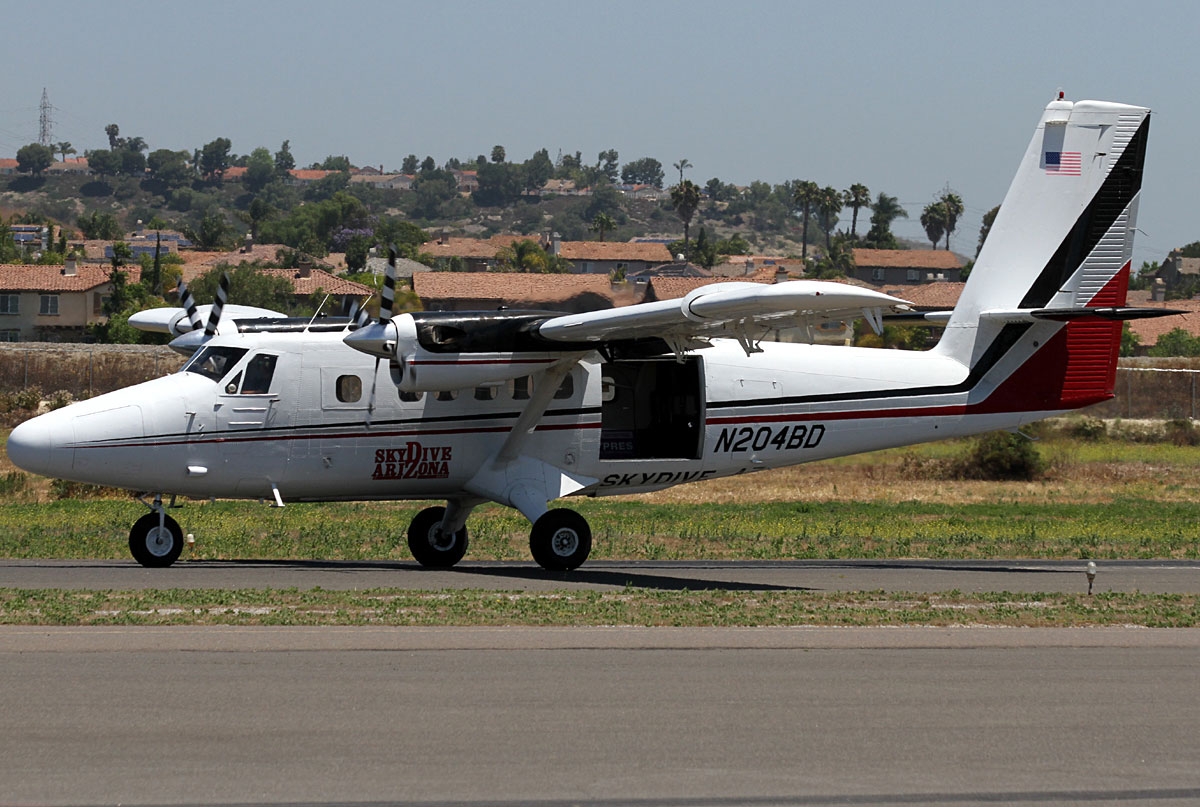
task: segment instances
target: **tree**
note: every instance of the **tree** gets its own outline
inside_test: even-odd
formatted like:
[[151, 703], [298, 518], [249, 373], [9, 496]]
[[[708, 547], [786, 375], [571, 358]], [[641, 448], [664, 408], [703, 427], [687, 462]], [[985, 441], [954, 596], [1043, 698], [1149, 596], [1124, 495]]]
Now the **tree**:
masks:
[[200, 151], [198, 163], [201, 174], [207, 179], [221, 181], [224, 173], [230, 166], [230, 157], [231, 141], [226, 138], [218, 138], [204, 145]]
[[260, 267], [245, 263], [232, 269], [222, 264], [198, 276], [188, 286], [199, 304], [207, 304], [215, 299], [216, 291], [222, 274], [228, 273], [230, 277], [229, 301], [241, 305], [255, 306], [279, 311], [292, 312], [297, 308], [294, 285], [285, 278], [262, 272]]
[[113, 214], [105, 212], [93, 211], [90, 215], [82, 216], [77, 219], [76, 224], [85, 239], [90, 240], [114, 240], [121, 237], [121, 227]]
[[896, 197], [880, 192], [875, 202], [872, 206], [871, 227], [865, 239], [865, 245], [872, 248], [881, 249], [897, 249], [898, 245], [895, 238], [890, 229], [891, 223], [897, 218], [907, 218], [908, 214]]
[[147, 159], [141, 152], [136, 150], [125, 148], [117, 152], [120, 160], [120, 173], [127, 176], [140, 177], [145, 174], [147, 165]]
[[263, 146], [253, 149], [247, 160], [246, 173], [242, 179], [250, 193], [257, 193], [276, 176], [276, 161], [269, 150]]
[[19, 171], [28, 172], [37, 177], [54, 163], [54, 153], [50, 147], [34, 142], [19, 149], [16, 156]]
[[693, 166], [687, 158], [681, 158], [679, 162], [673, 163], [673, 167], [679, 171], [680, 179], [679, 181], [681, 185], [684, 180], [684, 170]]
[[52, 149], [54, 153], [58, 153], [62, 155], [62, 161], [65, 162], [68, 154], [76, 154], [77, 152], [70, 142], [66, 141], [61, 141], [63, 142], [54, 143]]
[[852, 238], [857, 238], [856, 228], [859, 209], [870, 206], [870, 193], [868, 187], [859, 183], [855, 183], [842, 192], [844, 205], [852, 209], [852, 220], [850, 234]]
[[320, 166], [320, 170], [349, 172], [352, 164], [347, 156], [328, 155]]
[[841, 193], [830, 185], [820, 190], [816, 203], [816, 210], [820, 226], [825, 234], [827, 252], [832, 246], [832, 233], [836, 225], [843, 206], [843, 198]]
[[280, 148], [274, 155], [274, 161], [276, 174], [282, 177], [286, 176], [289, 172], [295, 168], [296, 162], [290, 150], [290, 140], [284, 140]]
[[541, 188], [552, 178], [554, 171], [554, 166], [548, 155], [548, 150], [543, 148], [537, 151], [523, 166], [523, 180], [524, 190], [529, 193], [540, 192]]
[[610, 150], [601, 151], [598, 156], [597, 167], [603, 176], [611, 183], [615, 184], [619, 176], [619, 157], [617, 149], [608, 149]]
[[937, 249], [938, 243], [946, 232], [947, 211], [944, 203], [940, 201], [929, 203], [922, 211], [920, 221], [932, 245], [932, 249]]
[[821, 189], [815, 182], [807, 180], [803, 181], [798, 180], [794, 183], [792, 204], [801, 211], [802, 219], [802, 259], [807, 264], [807, 248], [808, 244], [810, 215], [814, 206], [819, 202]]
[[506, 154], [505, 148], [501, 145], [495, 145], [491, 152], [491, 159], [492, 163], [499, 164], [505, 162]]
[[421, 173], [429, 173], [437, 170], [436, 162], [434, 160], [431, 156], [427, 156], [421, 163], [420, 169]]
[[124, 146], [124, 140], [119, 137], [119, 126], [114, 123], [105, 126], [105, 132], [109, 140], [110, 150], [116, 151]]
[[660, 189], [663, 187], [664, 173], [661, 163], [656, 159], [649, 157], [645, 157], [626, 164], [621, 171], [621, 181], [626, 184], [646, 184]]
[[403, 174], [410, 175], [417, 173], [419, 161], [415, 154], [410, 154], [403, 159], [401, 170]]
[[994, 223], [995, 219], [999, 212], [1000, 206], [998, 205], [985, 213], [982, 219], [976, 255], [978, 257]]
[[189, 162], [189, 154], [185, 151], [175, 151], [167, 149], [161, 149], [151, 152], [147, 157], [147, 166], [153, 178], [164, 183], [170, 189], [182, 187], [194, 179], [195, 174]]
[[523, 166], [506, 163], [489, 163], [479, 167], [477, 177], [479, 188], [472, 194], [476, 204], [482, 206], [502, 206], [512, 204], [519, 200], [525, 188], [524, 171]]
[[550, 265], [550, 257], [541, 247], [538, 243], [530, 239], [516, 240], [508, 246], [500, 249], [497, 253], [497, 270], [509, 272], [546, 272]]
[[197, 245], [202, 249], [211, 249], [226, 246], [232, 231], [232, 229], [222, 212], [215, 206], [208, 209], [202, 219], [196, 235]]
[[962, 199], [947, 186], [940, 199], [944, 212], [944, 222], [946, 242], [946, 250], [950, 249], [949, 243], [951, 235], [956, 228], [957, 223], [964, 211], [964, 205]]
[[672, 187], [670, 192], [671, 204], [676, 211], [684, 226], [684, 233], [685, 251], [688, 244], [690, 223], [700, 203], [701, 197], [700, 188], [689, 180], [685, 180], [678, 185]]
[[589, 227], [590, 230], [599, 234], [599, 240], [604, 242], [606, 232], [613, 230], [616, 226], [616, 222], [606, 213], [601, 212], [594, 216]]

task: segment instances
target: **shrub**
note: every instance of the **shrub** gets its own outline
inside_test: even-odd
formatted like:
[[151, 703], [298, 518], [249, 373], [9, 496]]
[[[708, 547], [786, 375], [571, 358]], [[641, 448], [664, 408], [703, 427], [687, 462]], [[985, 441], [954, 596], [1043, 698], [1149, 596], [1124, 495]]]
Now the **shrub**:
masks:
[[1178, 446], [1195, 446], [1200, 444], [1200, 433], [1193, 422], [1186, 418], [1178, 418], [1165, 422], [1164, 427], [1164, 439]]
[[19, 471], [13, 471], [0, 476], [0, 496], [7, 496], [21, 492], [26, 489], [28, 482], [28, 475]]
[[63, 390], [57, 390], [48, 397], [48, 405], [50, 410], [60, 409], [74, 402], [74, 397], [69, 391]]
[[1107, 428], [1104, 420], [1096, 417], [1086, 416], [1072, 422], [1067, 428], [1067, 432], [1071, 437], [1092, 442], [1102, 439], [1107, 435]]
[[1039, 478], [1045, 472], [1045, 464], [1033, 442], [1018, 434], [1007, 432], [993, 432], [980, 437], [969, 454], [957, 462], [958, 475], [962, 478], [994, 481], [1015, 480], [1029, 481]]
[[30, 386], [18, 391], [13, 394], [13, 408], [22, 410], [35, 411], [39, 408], [42, 400], [42, 392], [40, 388], [36, 386]]

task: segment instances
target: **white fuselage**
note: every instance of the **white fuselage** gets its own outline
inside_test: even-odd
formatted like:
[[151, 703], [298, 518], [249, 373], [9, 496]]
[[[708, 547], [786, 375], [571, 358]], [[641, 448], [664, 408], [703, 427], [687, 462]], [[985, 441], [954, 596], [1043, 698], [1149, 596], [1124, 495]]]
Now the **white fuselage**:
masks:
[[[203, 376], [191, 363], [183, 371], [50, 412], [18, 428], [10, 438], [9, 453], [20, 467], [50, 476], [144, 491], [199, 497], [280, 499], [294, 501], [456, 498], [468, 495], [465, 486], [493, 459], [514, 426], [538, 377], [440, 393], [400, 394], [392, 380], [394, 369], [344, 345], [342, 332], [238, 335], [217, 337], [211, 344], [230, 347], [230, 364]], [[1019, 425], [1048, 413], [971, 413], [964, 366], [939, 354], [763, 342], [761, 352], [747, 356], [735, 341], [716, 340], [712, 347], [689, 354], [681, 364], [670, 357], [607, 364], [595, 353], [576, 365], [519, 453], [579, 479], [574, 494], [605, 495], [660, 489], [677, 484]], [[259, 354], [275, 358], [265, 393], [251, 383]]]

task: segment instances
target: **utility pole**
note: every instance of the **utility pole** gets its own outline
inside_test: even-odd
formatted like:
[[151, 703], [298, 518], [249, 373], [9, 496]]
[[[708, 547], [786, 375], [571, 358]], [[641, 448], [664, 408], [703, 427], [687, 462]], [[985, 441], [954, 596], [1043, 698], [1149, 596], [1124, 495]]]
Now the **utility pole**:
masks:
[[48, 147], [52, 147], [52, 135], [51, 106], [49, 102], [46, 88], [43, 89], [40, 107], [39, 130], [39, 143], [44, 146]]

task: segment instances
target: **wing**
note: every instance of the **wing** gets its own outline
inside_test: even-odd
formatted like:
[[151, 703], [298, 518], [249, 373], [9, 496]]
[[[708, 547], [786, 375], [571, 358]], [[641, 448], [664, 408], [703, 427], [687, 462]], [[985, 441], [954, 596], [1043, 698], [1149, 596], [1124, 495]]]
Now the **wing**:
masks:
[[[184, 308], [157, 308], [138, 312], [130, 316], [128, 321], [131, 326], [143, 331], [161, 333], [177, 336], [191, 331], [193, 326]], [[224, 316], [231, 320], [272, 319], [283, 319], [288, 315], [275, 311], [256, 307], [227, 304], [224, 308]], [[212, 305], [205, 305], [197, 309], [201, 323], [208, 317]]]
[[554, 317], [540, 324], [536, 332], [547, 340], [567, 342], [599, 342], [647, 337], [661, 337], [670, 343], [681, 344], [691, 340], [725, 334], [737, 337], [746, 348], [751, 327], [774, 328], [865, 317], [878, 333], [883, 312], [898, 313], [911, 310], [910, 304], [903, 300], [874, 290], [827, 281], [798, 280], [769, 285], [743, 282], [718, 283], [698, 288], [682, 298], [641, 304], [614, 309]]

